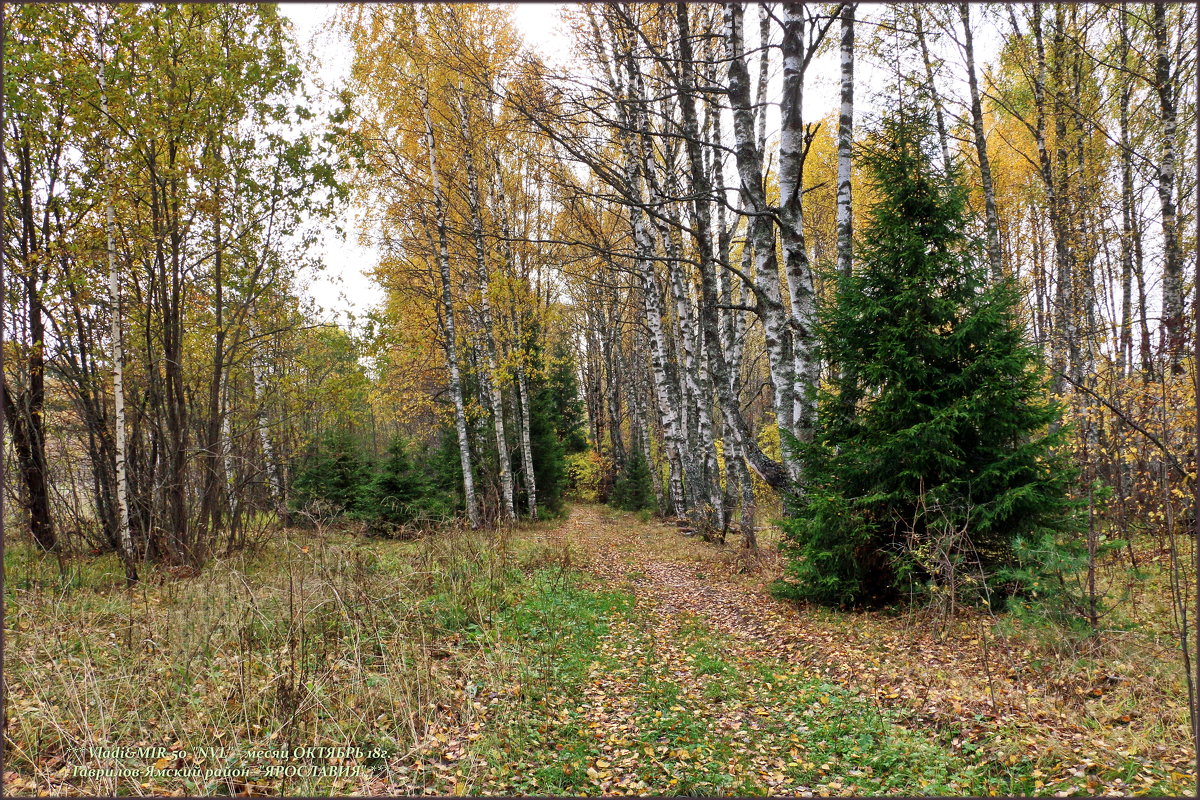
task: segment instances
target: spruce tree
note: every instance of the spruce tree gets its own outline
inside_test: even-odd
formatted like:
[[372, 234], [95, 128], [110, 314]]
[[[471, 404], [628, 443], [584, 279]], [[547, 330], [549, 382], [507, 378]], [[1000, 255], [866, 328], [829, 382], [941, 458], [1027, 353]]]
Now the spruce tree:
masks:
[[640, 450], [635, 450], [624, 466], [614, 483], [609, 501], [612, 506], [627, 511], [637, 511], [655, 509], [656, 502], [651, 483], [650, 468]]
[[447, 497], [456, 513], [465, 510], [465, 501], [463, 485], [463, 474], [456, 432], [452, 423], [443, 423], [439, 429], [436, 443], [427, 462], [432, 484]]
[[938, 175], [933, 166], [927, 116], [910, 110], [888, 118], [860, 160], [872, 180], [875, 200], [857, 247], [859, 267], [820, 318], [821, 355], [840, 377], [820, 391], [817, 437], [800, 451], [805, 477], [793, 518], [785, 521], [785, 549], [790, 558], [784, 594], [836, 606], [894, 602], [906, 585], [939, 581], [930, 548], [942, 548], [937, 555], [988, 575], [1013, 562], [1013, 540], [1071, 525], [1074, 515], [1066, 491], [1074, 475], [1058, 448], [1062, 434], [1048, 431], [1060, 410], [1051, 403], [1037, 352], [1025, 338], [1018, 316], [1018, 295], [1010, 280], [989, 284], [979, 242], [970, 233], [967, 192], [954, 171]]
[[416, 522], [424, 524], [443, 521], [453, 514], [453, 504], [449, 497], [436, 487], [428, 463], [420, 463], [429, 459], [415, 459], [408, 443], [400, 436], [390, 443], [386, 456], [377, 469], [373, 478], [361, 488], [354, 515], [365, 520], [373, 531], [379, 533], [391, 533], [398, 527]]
[[588, 447], [584, 424], [584, 410], [579, 391], [575, 360], [564, 342], [558, 340], [552, 348], [547, 380], [554, 399], [555, 426], [558, 438], [565, 456], [585, 451]]
[[540, 346], [536, 344], [532, 347], [531, 360], [533, 366], [530, 390], [530, 440], [537, 486], [539, 506], [551, 514], [562, 510], [562, 494], [566, 477], [566, 458], [560, 432], [571, 432], [571, 422], [563, 417], [563, 408], [569, 408], [573, 397], [568, 393], [575, 391], [574, 382], [565, 387], [555, 380], [556, 374], [561, 379], [561, 371], [556, 369], [553, 359], [549, 370], [543, 369], [544, 354]]
[[296, 470], [292, 486], [292, 504], [296, 511], [318, 511], [323, 514], [342, 514], [353, 510], [362, 486], [369, 478], [369, 469], [358, 442], [348, 431], [338, 430], [326, 433], [319, 444], [311, 448], [306, 457]]

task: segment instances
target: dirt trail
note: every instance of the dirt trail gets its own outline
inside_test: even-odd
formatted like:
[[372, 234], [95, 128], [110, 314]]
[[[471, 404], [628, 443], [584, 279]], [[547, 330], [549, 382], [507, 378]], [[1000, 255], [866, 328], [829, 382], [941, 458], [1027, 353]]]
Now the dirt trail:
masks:
[[575, 557], [582, 557], [591, 572], [607, 582], [631, 587], [647, 613], [664, 617], [668, 628], [683, 614], [693, 614], [762, 655], [805, 666], [838, 684], [867, 693], [879, 707], [897, 711], [897, 721], [909, 727], [957, 731], [949, 746], [981, 748], [978, 757], [1005, 760], [1034, 749], [1050, 756], [1055, 765], [1045, 782], [1075, 777], [1081, 789], [1126, 792], [1137, 788], [1138, 779], [1100, 783], [1091, 773], [1107, 760], [1138, 761], [1189, 773], [1195, 768], [1187, 748], [1154, 743], [1132, 733], [1128, 717], [1085, 727], [1088, 701], [1104, 693], [1107, 676], [1089, 684], [1090, 675], [1073, 685], [1046, 684], [1027, 662], [1027, 654], [1002, 646], [988, 632], [990, 620], [981, 619], [939, 639], [932, 626], [876, 614], [843, 615], [833, 624], [831, 613], [801, 608], [771, 598], [762, 582], [730, 579], [728, 551], [682, 536], [676, 528], [661, 524], [643, 524], [600, 507], [578, 505], [564, 524], [547, 535], [551, 540], [569, 545]]

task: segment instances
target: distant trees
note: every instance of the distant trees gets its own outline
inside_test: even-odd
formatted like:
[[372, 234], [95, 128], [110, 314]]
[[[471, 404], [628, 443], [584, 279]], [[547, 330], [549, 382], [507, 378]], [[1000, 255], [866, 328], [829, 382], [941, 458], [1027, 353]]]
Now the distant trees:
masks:
[[[342, 18], [356, 50], [352, 76], [361, 101], [354, 108], [353, 135], [362, 146], [361, 191], [379, 210], [370, 224], [383, 232], [383, 256], [376, 273], [390, 294], [381, 315], [378, 361], [383, 384], [432, 421], [452, 420], [464, 503], [471, 525], [510, 523], [520, 514], [534, 517], [558, 510], [564, 485], [566, 451], [583, 449], [570, 335], [555, 294], [557, 253], [550, 240], [554, 217], [554, 166], [547, 168], [545, 145], [494, 101], [508, 64], [516, 58], [519, 43], [502, 9], [438, 5], [421, 7], [384, 6], [347, 9]], [[410, 368], [418, 362], [424, 372], [418, 377]]]
[[462, 506], [454, 497], [455, 480], [436, 464], [441, 455], [435, 447], [418, 448], [399, 436], [392, 439], [383, 457], [377, 460], [370, 455], [358, 437], [346, 430], [330, 431], [302, 455], [297, 466], [293, 487], [294, 510], [302, 516], [315, 520], [328, 521], [341, 516], [364, 521], [371, 532], [390, 536], [407, 528], [428, 527], [449, 521]]

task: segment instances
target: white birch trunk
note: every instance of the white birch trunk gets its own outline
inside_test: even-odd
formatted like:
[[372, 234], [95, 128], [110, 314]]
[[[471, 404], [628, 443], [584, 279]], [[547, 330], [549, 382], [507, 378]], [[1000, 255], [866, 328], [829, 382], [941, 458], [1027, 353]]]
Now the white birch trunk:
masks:
[[959, 12], [964, 31], [963, 46], [967, 69], [973, 131], [985, 202], [986, 248], [992, 280], [999, 280], [1002, 274], [1002, 258], [994, 187], [983, 122], [983, 116], [974, 60], [973, 33], [971, 29], [969, 3], [959, 2]]
[[232, 445], [231, 428], [228, 405], [229, 397], [228, 381], [223, 381], [223, 394], [222, 413], [220, 427], [220, 444], [223, 470], [225, 478], [226, 489], [230, 492], [230, 500], [232, 503], [233, 495], [232, 491], [235, 483], [235, 468]]
[[[763, 169], [763, 151], [758, 145], [755, 129], [755, 113], [750, 96], [749, 72], [745, 63], [742, 27], [743, 9], [739, 4], [727, 4], [725, 8], [725, 34], [728, 64], [729, 96], [733, 116], [734, 152], [740, 183], [740, 193], [747, 210], [747, 246], [753, 250], [756, 311], [762, 323], [769, 370], [774, 392], [773, 404], [777, 423], [781, 431], [791, 431], [794, 412], [792, 395], [795, 378], [793, 366], [787, 355], [789, 335], [776, 257], [774, 227], [766, 199]], [[783, 460], [790, 475], [794, 471], [789, 454], [783, 453]], [[758, 117], [760, 124], [766, 111], [759, 109]]]
[[523, 366], [518, 366], [517, 371], [517, 380], [521, 413], [521, 439], [523, 471], [530, 515], [533, 520], [538, 520], [537, 492], [530, 434], [531, 416], [525, 371]]
[[[619, 109], [623, 130], [617, 133], [623, 159], [624, 175], [630, 194], [629, 211], [630, 223], [634, 238], [636, 267], [642, 282], [645, 320], [650, 333], [651, 370], [662, 424], [667, 441], [665, 447], [669, 468], [669, 488], [672, 514], [686, 517], [688, 506], [685, 499], [683, 477], [689, 457], [686, 445], [686, 435], [681, 416], [682, 405], [678, 386], [674, 385], [669, 372], [670, 362], [666, 336], [663, 326], [663, 310], [653, 264], [658, 245], [653, 230], [640, 204], [645, 196], [645, 177], [630, 137], [635, 125], [626, 107], [623, 103]], [[608, 64], [606, 59], [605, 68], [614, 96], [627, 102], [628, 94], [621, 78], [621, 70]], [[593, 15], [588, 15], [599, 37], [599, 31]]]
[[275, 458], [273, 445], [270, 436], [270, 429], [265, 400], [267, 392], [261, 366], [254, 360], [251, 365], [257, 408], [256, 421], [259, 438], [272, 501], [282, 519], [286, 517], [283, 494], [279, 470]]
[[[503, 520], [508, 523], [515, 519], [515, 507], [514, 488], [504, 421], [503, 400], [497, 367], [497, 350], [494, 336], [490, 294], [490, 279], [484, 245], [482, 219], [482, 203], [475, 161], [469, 140], [465, 144], [465, 157], [468, 181], [468, 194], [477, 271], [480, 284], [480, 305], [488, 388], [493, 414], [494, 429], [503, 502], [501, 511]], [[469, 138], [471, 129], [463, 94], [463, 83], [459, 83], [459, 108], [464, 134]]]
[[[779, 150], [780, 226], [791, 313], [793, 370], [795, 381], [793, 396], [794, 407], [791, 432], [802, 442], [811, 439], [814, 422], [814, 399], [817, 377], [817, 365], [814, 352], [815, 297], [804, 232], [802, 174], [805, 155], [805, 133], [802, 108], [806, 52], [805, 36], [807, 25], [803, 3], [785, 3], [784, 8], [782, 53], [783, 71], [783, 96], [781, 104], [781, 130]], [[800, 477], [795, 464], [793, 478]]]
[[946, 128], [944, 106], [936, 86], [933, 62], [928, 48], [927, 39], [924, 27], [924, 13], [920, 5], [913, 5], [912, 10], [915, 26], [915, 32], [922, 56], [927, 87], [933, 104], [935, 115], [935, 121], [942, 153], [944, 168], [948, 171], [952, 164], [948, 133]]
[[651, 334], [651, 366], [660, 413], [667, 440], [668, 460], [671, 466], [669, 483], [672, 509], [675, 516], [685, 516], [687, 510], [682, 479], [686, 441], [680, 425], [679, 402], [675, 398], [667, 372], [668, 352], [662, 321], [662, 308], [652, 263], [646, 253], [653, 254], [654, 246], [641, 210], [631, 206], [630, 213], [638, 253], [637, 262], [643, 285], [645, 320]]
[[[521, 322], [522, 312], [515, 304], [512, 310], [513, 330], [513, 340], [520, 351], [517, 370], [519, 399], [521, 410], [519, 421], [522, 459], [522, 474], [527, 496], [531, 519], [538, 519], [536, 476], [531, 444], [531, 412], [529, 407], [527, 378], [524, 367], [524, 361], [528, 348]], [[500, 161], [498, 155], [494, 158], [493, 182], [488, 194], [488, 199], [493, 214], [500, 228], [501, 240], [500, 246], [504, 256], [506, 268], [512, 275], [517, 269], [522, 278], [522, 285], [528, 286], [526, 272], [519, 267], [510, 243], [512, 237], [506, 209], [497, 198], [497, 187], [503, 185]]]
[[[699, 319], [703, 342], [719, 398], [719, 404], [726, 422], [744, 442], [748, 439], [748, 428], [741, 414], [740, 405], [731, 391], [730, 369], [720, 345], [720, 334], [717, 314], [716, 267], [711, 258], [712, 225], [710, 202], [712, 187], [705, 171], [695, 104], [694, 64], [688, 7], [680, 2], [676, 7], [680, 55], [677, 75], [692, 201], [689, 205], [692, 216], [692, 230], [699, 255], [700, 299]], [[769, 472], [779, 465], [772, 463], [755, 447], [749, 453], [759, 467]], [[716, 499], [714, 513], [720, 517], [719, 485], [714, 475], [710, 491]], [[707, 433], [711, 442], [711, 427]], [[705, 405], [712, 401], [705, 397]], [[718, 520], [723, 528], [724, 519]]]
[[1154, 42], [1154, 83], [1159, 105], [1159, 118], [1162, 125], [1161, 140], [1161, 161], [1157, 171], [1157, 186], [1161, 212], [1164, 256], [1162, 302], [1166, 349], [1170, 367], [1175, 374], [1182, 374], [1183, 370], [1181, 359], [1184, 351], [1184, 302], [1183, 281], [1176, 200], [1176, 153], [1177, 121], [1176, 78], [1171, 72], [1170, 33], [1167, 26], [1166, 6], [1160, 2], [1153, 6], [1152, 27]]
[[446, 226], [445, 207], [436, 160], [434, 132], [430, 115], [427, 90], [422, 86], [422, 99], [429, 164], [437, 217], [438, 246], [437, 259], [441, 281], [441, 296], [445, 314], [446, 353], [450, 375], [450, 387], [455, 406], [455, 421], [463, 475], [465, 503], [469, 523], [472, 528], [478, 528], [480, 524], [480, 514], [475, 490], [458, 355]]
[[[116, 452], [115, 468], [118, 515], [118, 537], [129, 580], [136, 581], [136, 575], [128, 505], [127, 476], [126, 416], [124, 391], [122, 334], [120, 320], [119, 276], [116, 259], [114, 235], [115, 225], [111, 183], [106, 194], [105, 208], [106, 250], [108, 270], [108, 290], [110, 309], [110, 328]], [[108, 113], [104, 69], [102, 64], [99, 79], [102, 115], [107, 119]], [[107, 145], [104, 151], [104, 170], [107, 175], [110, 171], [109, 150]]]
[[[770, 62], [770, 38], [771, 12], [766, 3], [759, 3], [759, 69], [757, 79], [755, 112], [757, 119], [756, 143], [759, 154], [766, 154], [766, 103]], [[740, 6], [737, 11], [737, 50], [739, 61], [744, 50], [742, 28], [743, 13]], [[728, 16], [725, 22], [728, 26]]]
[[854, 105], [854, 88], [855, 4], [845, 4], [841, 13], [841, 39], [840, 44], [841, 66], [841, 99], [838, 128], [837, 210], [837, 222], [838, 274], [844, 278], [851, 276], [853, 263], [852, 185], [851, 177]]

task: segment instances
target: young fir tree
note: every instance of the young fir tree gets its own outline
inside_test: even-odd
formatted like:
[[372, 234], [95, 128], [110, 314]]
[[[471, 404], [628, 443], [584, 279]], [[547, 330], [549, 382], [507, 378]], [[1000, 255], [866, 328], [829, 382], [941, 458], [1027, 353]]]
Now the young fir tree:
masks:
[[[559, 359], [552, 358], [548, 370], [541, 367], [545, 355], [539, 344], [534, 344], [531, 355], [532, 377], [530, 384], [530, 438], [539, 506], [552, 514], [562, 510], [562, 494], [566, 478], [566, 461], [563, 434], [570, 435], [573, 423], [570, 418], [571, 404], [577, 400], [577, 389], [571, 367], [564, 373]], [[564, 375], [571, 378], [564, 385]]]
[[429, 524], [444, 521], [453, 513], [453, 502], [446, 494], [436, 487], [428, 464], [420, 462], [428, 460], [413, 457], [409, 444], [398, 436], [390, 445], [386, 455], [370, 481], [363, 486], [357, 499], [355, 515], [365, 520], [374, 532], [387, 534], [409, 523]]
[[880, 604], [895, 600], [909, 581], [939, 581], [930, 552], [989, 575], [1011, 563], [1014, 539], [1069, 525], [1074, 515], [1066, 492], [1074, 474], [1056, 448], [1062, 434], [1047, 431], [1060, 412], [1051, 402], [1036, 351], [1026, 340], [1017, 316], [1018, 296], [1009, 280], [989, 284], [979, 244], [969, 232], [967, 192], [955, 174], [938, 174], [932, 166], [932, 138], [922, 115], [909, 110], [887, 120], [862, 160], [877, 199], [857, 248], [859, 267], [821, 318], [822, 356], [842, 377], [821, 392], [816, 440], [801, 449], [805, 478], [795, 517], [785, 523], [789, 565], [784, 594], [832, 605]]
[[335, 431], [326, 434], [318, 445], [312, 449], [296, 471], [292, 486], [292, 502], [296, 511], [318, 511], [324, 514], [339, 514], [353, 511], [361, 488], [369, 478], [369, 470], [358, 443], [350, 433], [345, 431]]
[[437, 443], [432, 449], [428, 462], [428, 466], [432, 484], [448, 498], [454, 512], [462, 512], [465, 508], [462, 465], [456, 432], [453, 423], [445, 423], [439, 429]]
[[557, 435], [565, 456], [585, 451], [588, 447], [584, 424], [584, 410], [579, 391], [575, 360], [564, 342], [558, 341], [552, 348], [548, 376], [548, 382], [553, 391]]
[[612, 506], [627, 511], [638, 511], [656, 508], [656, 500], [652, 489], [650, 469], [641, 451], [635, 449], [614, 483], [609, 501]]

